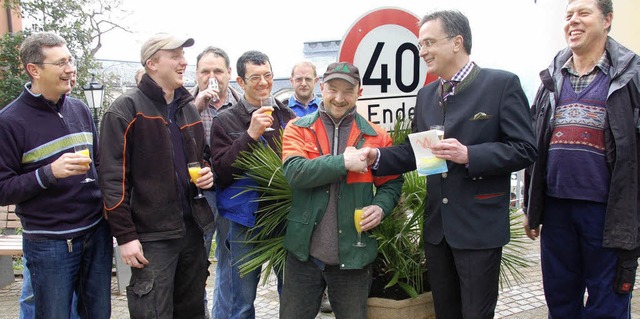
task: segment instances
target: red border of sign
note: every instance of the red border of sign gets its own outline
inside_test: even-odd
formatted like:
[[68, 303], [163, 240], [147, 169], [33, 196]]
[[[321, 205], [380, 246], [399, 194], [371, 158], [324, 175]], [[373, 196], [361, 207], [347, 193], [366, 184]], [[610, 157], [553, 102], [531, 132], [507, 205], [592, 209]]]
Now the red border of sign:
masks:
[[[365, 15], [355, 22], [343, 39], [339, 54], [339, 61], [343, 61], [353, 63], [354, 61], [356, 50], [363, 38], [374, 29], [382, 25], [393, 24], [401, 26], [411, 31], [418, 37], [418, 18], [411, 13], [397, 8], [384, 8], [382, 9], [377, 9]], [[425, 85], [437, 79], [434, 75], [427, 74], [425, 81]]]

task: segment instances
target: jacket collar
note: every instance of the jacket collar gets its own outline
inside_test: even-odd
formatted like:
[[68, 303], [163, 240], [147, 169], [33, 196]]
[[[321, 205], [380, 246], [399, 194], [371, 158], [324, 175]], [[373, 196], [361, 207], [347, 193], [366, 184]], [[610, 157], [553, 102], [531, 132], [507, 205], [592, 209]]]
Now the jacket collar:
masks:
[[48, 100], [41, 94], [36, 94], [31, 91], [31, 82], [29, 82], [24, 85], [24, 93], [23, 91], [24, 98], [27, 104], [33, 107], [43, 109], [48, 109], [52, 110], [56, 112], [61, 112], [66, 99], [66, 95], [61, 95], [59, 99], [55, 102]]
[[[377, 136], [378, 134], [368, 121], [363, 117], [356, 111], [354, 120], [358, 128], [363, 134], [371, 136]], [[289, 125], [294, 125], [299, 127], [308, 128], [312, 127], [315, 122], [319, 119], [320, 109], [319, 111], [309, 114], [303, 117], [299, 118]], [[324, 107], [323, 103], [321, 103], [320, 108]]]
[[[152, 100], [159, 103], [163, 105], [168, 105], [164, 97], [164, 93], [162, 89], [149, 75], [145, 73], [142, 77], [138, 87], [144, 94]], [[194, 99], [188, 90], [182, 86], [175, 90], [174, 97], [174, 102], [180, 107], [186, 104]]]
[[[638, 57], [635, 53], [620, 44], [612, 38], [608, 37], [605, 45], [605, 49], [609, 56], [611, 63], [611, 67], [608, 74], [614, 83], [611, 88], [612, 90], [625, 85], [631, 80], [633, 76], [638, 76], [638, 74], [631, 72], [626, 72], [629, 68], [634, 67], [632, 64], [635, 59], [639, 65]], [[557, 54], [548, 69], [542, 71], [540, 75], [542, 82], [546, 89], [555, 92], [559, 92], [562, 81], [562, 74], [561, 70], [563, 66], [573, 54], [569, 48], [565, 48]], [[555, 87], [553, 84], [555, 81]]]

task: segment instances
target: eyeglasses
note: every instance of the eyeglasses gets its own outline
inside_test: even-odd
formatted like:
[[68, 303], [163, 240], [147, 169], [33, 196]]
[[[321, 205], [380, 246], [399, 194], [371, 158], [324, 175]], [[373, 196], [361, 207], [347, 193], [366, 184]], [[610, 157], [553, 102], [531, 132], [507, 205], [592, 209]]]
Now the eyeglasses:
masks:
[[263, 75], [253, 75], [247, 78], [243, 78], [246, 80], [251, 83], [256, 84], [260, 82], [263, 77], [267, 83], [273, 79], [273, 74], [271, 73], [267, 73]]
[[54, 65], [60, 68], [65, 68], [68, 66], [74, 67], [75, 65], [75, 60], [71, 59], [68, 59], [70, 60], [66, 60], [57, 62], [33, 62], [31, 63], [36, 64], [43, 65], [41, 64], [48, 65]]
[[450, 39], [456, 36], [448, 36], [443, 38], [435, 40], [433, 39], [428, 39], [421, 41], [420, 40], [417, 44], [417, 48], [420, 50], [422, 50], [424, 48], [428, 49], [432, 47], [438, 42], [445, 39]]

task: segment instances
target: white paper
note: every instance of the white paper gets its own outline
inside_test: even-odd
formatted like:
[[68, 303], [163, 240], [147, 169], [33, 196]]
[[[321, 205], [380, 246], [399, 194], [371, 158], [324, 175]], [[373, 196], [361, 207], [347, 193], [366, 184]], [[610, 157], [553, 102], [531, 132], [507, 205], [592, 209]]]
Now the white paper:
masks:
[[431, 151], [431, 145], [434, 145], [440, 142], [438, 135], [438, 130], [430, 130], [421, 132], [409, 134], [409, 139], [415, 155], [417, 171], [420, 176], [424, 176], [442, 173], [448, 171], [446, 160], [435, 157]]

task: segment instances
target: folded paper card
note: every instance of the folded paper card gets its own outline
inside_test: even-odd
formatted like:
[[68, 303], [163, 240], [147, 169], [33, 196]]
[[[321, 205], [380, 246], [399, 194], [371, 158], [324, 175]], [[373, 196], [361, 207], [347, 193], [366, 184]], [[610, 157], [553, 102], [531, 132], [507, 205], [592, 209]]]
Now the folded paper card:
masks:
[[409, 139], [415, 155], [418, 174], [422, 176], [437, 174], [449, 171], [448, 170], [446, 160], [435, 157], [431, 151], [431, 145], [437, 144], [440, 140], [438, 134], [438, 130], [430, 130], [421, 132], [409, 134]]

